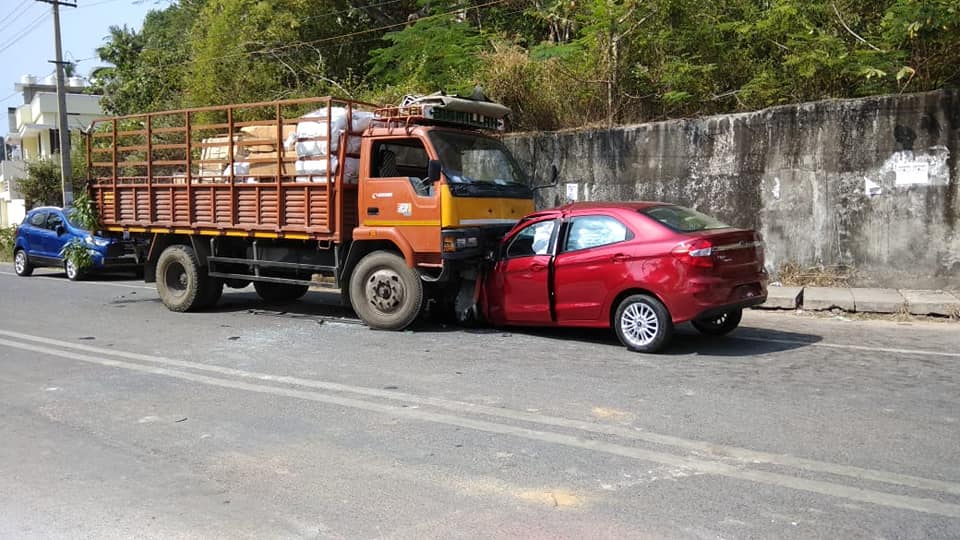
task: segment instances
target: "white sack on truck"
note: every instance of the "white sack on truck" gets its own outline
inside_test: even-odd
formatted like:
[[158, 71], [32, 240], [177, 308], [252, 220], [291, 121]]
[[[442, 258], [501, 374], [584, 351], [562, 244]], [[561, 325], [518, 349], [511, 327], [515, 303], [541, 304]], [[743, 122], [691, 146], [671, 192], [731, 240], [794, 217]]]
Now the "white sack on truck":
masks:
[[[323, 108], [306, 114], [301, 118], [315, 118], [319, 121], [301, 121], [297, 123], [296, 131], [285, 140], [285, 147], [289, 149], [296, 148], [299, 157], [324, 156], [339, 149], [339, 140], [342, 133], [347, 130], [349, 117], [351, 135], [359, 135], [368, 128], [373, 118], [373, 113], [368, 111], [352, 110], [352, 115], [347, 115], [347, 109], [342, 107], [334, 107], [330, 109], [329, 131], [332, 141], [327, 142], [328, 128], [327, 118], [328, 108]], [[360, 137], [348, 137], [348, 145], [347, 152], [354, 154], [359, 153]]]
[[[316, 159], [298, 160], [295, 164], [295, 168], [297, 175], [296, 182], [326, 182], [327, 178], [327, 170], [328, 160], [324, 158], [322, 159]], [[347, 158], [344, 178], [344, 182], [350, 184], [356, 184], [358, 181], [360, 160], [353, 158]], [[332, 170], [331, 174], [336, 174], [339, 165], [337, 157], [330, 157], [329, 163]]]

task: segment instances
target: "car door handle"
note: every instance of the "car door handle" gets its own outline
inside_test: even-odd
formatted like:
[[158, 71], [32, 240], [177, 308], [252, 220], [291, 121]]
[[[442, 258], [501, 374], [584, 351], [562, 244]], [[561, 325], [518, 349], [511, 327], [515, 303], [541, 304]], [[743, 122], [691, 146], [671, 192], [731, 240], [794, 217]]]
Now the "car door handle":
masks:
[[629, 256], [622, 254], [616, 254], [611, 257], [612, 261], [617, 263], [624, 262], [628, 260], [629, 260]]
[[528, 268], [532, 271], [537, 272], [544, 270], [546, 267], [545, 265], [537, 263], [533, 264]]

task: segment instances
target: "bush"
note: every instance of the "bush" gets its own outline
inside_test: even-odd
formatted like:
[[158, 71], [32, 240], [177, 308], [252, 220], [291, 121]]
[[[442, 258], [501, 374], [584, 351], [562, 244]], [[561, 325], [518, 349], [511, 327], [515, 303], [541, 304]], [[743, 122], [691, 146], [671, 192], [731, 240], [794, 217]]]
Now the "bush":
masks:
[[599, 105], [598, 86], [587, 81], [564, 65], [562, 58], [555, 57], [541, 59], [533, 58], [529, 52], [517, 46], [501, 45], [493, 52], [481, 55], [482, 63], [477, 79], [483, 81], [485, 93], [513, 110], [510, 129], [518, 131], [553, 130], [568, 127], [580, 127], [601, 122], [605, 116]]
[[16, 227], [10, 227], [6, 228], [0, 228], [0, 261], [8, 262], [12, 260], [14, 241], [15, 239]]

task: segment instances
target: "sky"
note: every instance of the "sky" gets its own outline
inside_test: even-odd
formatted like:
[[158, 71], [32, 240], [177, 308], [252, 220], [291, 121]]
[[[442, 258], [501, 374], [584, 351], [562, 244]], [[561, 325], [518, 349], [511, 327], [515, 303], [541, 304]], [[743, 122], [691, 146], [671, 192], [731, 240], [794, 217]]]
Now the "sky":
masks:
[[[42, 78], [52, 73], [55, 66], [47, 61], [55, 59], [53, 23], [50, 4], [35, 0], [0, 0], [0, 106], [4, 112], [7, 107], [22, 105], [22, 95], [14, 91], [14, 86], [25, 73]], [[111, 25], [132, 27], [139, 30], [147, 12], [153, 9], [163, 9], [169, 4], [169, 0], [73, 0], [77, 7], [60, 7], [61, 36], [64, 60], [78, 61], [77, 74], [88, 78], [91, 70], [101, 64], [96, 57], [95, 49], [102, 45]]]

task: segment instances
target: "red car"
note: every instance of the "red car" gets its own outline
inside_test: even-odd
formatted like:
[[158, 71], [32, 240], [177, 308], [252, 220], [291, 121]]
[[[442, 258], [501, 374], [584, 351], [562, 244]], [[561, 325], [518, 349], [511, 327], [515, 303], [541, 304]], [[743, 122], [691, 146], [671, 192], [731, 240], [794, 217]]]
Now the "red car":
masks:
[[481, 300], [486, 319], [495, 325], [557, 326], [614, 328], [621, 342], [631, 351], [656, 352], [668, 343], [675, 325], [689, 321], [703, 334], [723, 335], [738, 327], [743, 309], [766, 301], [766, 276], [761, 235], [751, 230], [734, 228], [689, 208], [657, 202], [610, 203], [576, 203], [527, 215], [503, 239], [496, 263], [485, 279]]

